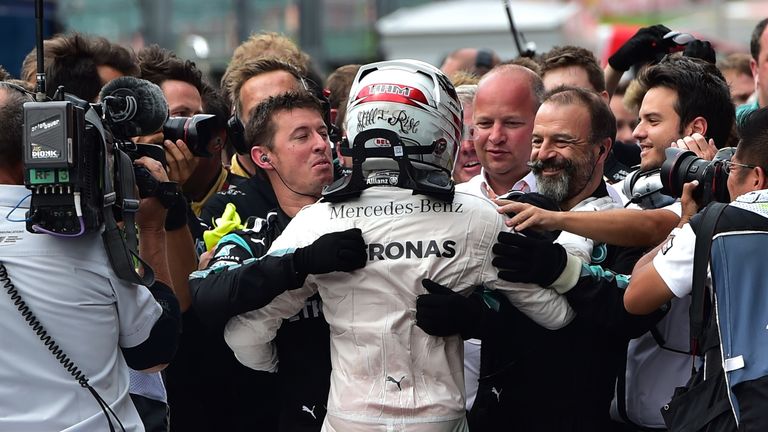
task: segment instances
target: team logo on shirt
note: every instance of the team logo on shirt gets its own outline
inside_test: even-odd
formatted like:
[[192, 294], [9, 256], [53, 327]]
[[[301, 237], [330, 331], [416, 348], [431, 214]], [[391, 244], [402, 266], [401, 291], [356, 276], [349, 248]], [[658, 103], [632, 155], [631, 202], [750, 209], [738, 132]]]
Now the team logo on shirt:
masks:
[[216, 253], [215, 258], [225, 257], [226, 256], [230, 255], [231, 250], [237, 245], [232, 244], [228, 244], [221, 247]]
[[368, 244], [368, 249], [369, 261], [390, 259], [388, 260], [419, 258], [428, 258], [431, 256], [438, 258], [453, 258], [456, 254], [456, 242], [452, 240], [445, 240], [441, 244], [434, 240], [417, 241], [393, 242], [384, 244], [378, 243], [372, 243]]

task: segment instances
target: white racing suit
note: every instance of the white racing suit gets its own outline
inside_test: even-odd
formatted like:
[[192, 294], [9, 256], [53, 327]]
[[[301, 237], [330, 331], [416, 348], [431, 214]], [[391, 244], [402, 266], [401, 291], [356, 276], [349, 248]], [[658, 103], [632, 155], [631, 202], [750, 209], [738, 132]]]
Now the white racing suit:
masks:
[[565, 299], [554, 291], [529, 284], [514, 284], [498, 279], [491, 250], [498, 233], [506, 228], [493, 202], [465, 193], [457, 193], [451, 203], [413, 194], [411, 190], [379, 186], [366, 189], [358, 199], [334, 204], [322, 202], [302, 209], [271, 247], [269, 254], [280, 255], [309, 244], [326, 233], [360, 227], [367, 245], [368, 262], [365, 268], [348, 273], [337, 272], [325, 275], [309, 275], [303, 288], [284, 292], [263, 308], [236, 316], [229, 321], [225, 330], [226, 341], [242, 364], [258, 370], [277, 370], [276, 350], [271, 343], [282, 320], [292, 316], [303, 307], [305, 299], [319, 291], [323, 301], [323, 311], [331, 330], [332, 373], [327, 415], [323, 427], [323, 431], [402, 431], [421, 432], [466, 431], [461, 336], [435, 337], [428, 335], [415, 325], [416, 297], [426, 292], [420, 281], [426, 277], [468, 296], [473, 287], [483, 283], [489, 288], [501, 290], [516, 307], [544, 327], [554, 330], [567, 325], [575, 315]]

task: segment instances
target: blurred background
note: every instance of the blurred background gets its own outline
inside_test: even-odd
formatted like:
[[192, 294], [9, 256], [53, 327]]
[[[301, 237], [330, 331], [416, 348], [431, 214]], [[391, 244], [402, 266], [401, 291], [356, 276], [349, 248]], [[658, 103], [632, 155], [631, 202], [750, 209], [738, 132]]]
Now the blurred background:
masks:
[[[46, 0], [45, 4], [46, 38], [58, 32], [76, 31], [102, 36], [138, 50], [146, 44], [155, 43], [175, 51], [179, 56], [193, 60], [214, 82], [218, 82], [235, 47], [253, 32], [273, 31], [289, 35], [313, 58], [315, 67], [322, 74], [344, 64], [362, 63], [389, 58], [415, 58], [439, 65], [446, 54], [459, 47], [481, 47], [493, 49], [505, 60], [518, 54], [511, 36], [505, 5], [510, 5], [515, 24], [529, 45], [539, 53], [559, 44], [576, 44], [592, 49], [603, 62], [612, 48], [619, 46], [642, 25], [663, 23], [674, 30], [692, 33], [699, 38], [712, 41], [719, 54], [748, 51], [750, 31], [761, 18], [768, 16], [768, 1], [686, 0], [578, 0], [571, 1], [461, 0]], [[35, 45], [34, 0], [0, 0], [0, 36], [3, 42], [0, 62], [11, 74], [18, 75], [22, 59]]]

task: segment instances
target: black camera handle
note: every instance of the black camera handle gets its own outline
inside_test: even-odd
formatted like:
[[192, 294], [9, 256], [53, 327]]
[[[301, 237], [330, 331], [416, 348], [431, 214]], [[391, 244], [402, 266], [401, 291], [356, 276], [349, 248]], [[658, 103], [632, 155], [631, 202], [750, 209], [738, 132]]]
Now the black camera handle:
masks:
[[80, 386], [87, 389], [98, 403], [108, 423], [110, 432], [115, 432], [115, 428], [111, 419], [114, 418], [122, 431], [125, 432], [125, 428], [115, 413], [108, 404], [89, 383], [88, 379], [85, 375], [63, 351], [58, 344], [47, 332], [43, 325], [29, 308], [12, 282], [6, 268], [2, 262], [0, 262], [0, 279], [6, 291], [22, 316], [27, 323], [44, 344], [49, 351], [71, 376], [72, 375]]

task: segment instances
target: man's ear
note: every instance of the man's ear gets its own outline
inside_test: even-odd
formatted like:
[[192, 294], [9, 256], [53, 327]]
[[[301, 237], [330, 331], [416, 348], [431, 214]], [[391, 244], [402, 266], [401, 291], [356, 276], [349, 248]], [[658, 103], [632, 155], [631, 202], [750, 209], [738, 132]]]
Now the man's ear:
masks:
[[261, 146], [253, 146], [251, 149], [251, 158], [254, 164], [260, 168], [264, 170], [269, 170], [273, 169], [273, 168], [270, 162], [270, 158], [269, 154], [265, 151], [266, 149]]
[[[761, 166], [759, 166], [753, 169], [754, 174], [753, 190], [762, 190], [768, 188], [768, 176], [766, 176], [766, 173]], [[736, 197], [731, 197], [734, 198]]]
[[612, 138], [604, 138], [599, 144], [600, 148], [598, 154], [598, 162], [604, 162], [608, 156], [611, 150], [613, 142]]
[[693, 119], [688, 125], [685, 129], [685, 136], [689, 136], [694, 133], [698, 133], [704, 136], [706, 136], [708, 125], [707, 120], [700, 116]]
[[757, 85], [758, 75], [758, 66], [756, 61], [754, 58], [750, 58], [750, 67], [752, 74], [754, 78], [755, 85]]

